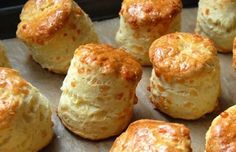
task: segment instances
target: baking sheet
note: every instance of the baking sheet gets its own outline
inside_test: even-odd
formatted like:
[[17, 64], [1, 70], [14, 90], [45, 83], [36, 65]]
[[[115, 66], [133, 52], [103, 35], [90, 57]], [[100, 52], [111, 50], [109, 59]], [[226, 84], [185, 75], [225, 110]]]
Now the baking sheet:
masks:
[[[20, 71], [24, 78], [30, 82], [40, 90], [50, 101], [53, 113], [54, 130], [55, 134], [52, 142], [44, 149], [40, 152], [108, 152], [115, 138], [112, 138], [98, 142], [94, 142], [86, 140], [74, 135], [64, 128], [55, 113], [59, 100], [61, 92], [60, 89], [64, 76], [54, 74], [42, 69], [37, 63], [35, 63], [29, 55], [28, 50], [23, 43], [16, 39], [9, 39], [3, 41], [8, 51], [7, 54], [14, 68]], [[220, 109], [212, 114], [206, 116], [196, 121], [186, 121], [173, 119], [165, 115], [154, 109], [154, 106], [149, 102], [147, 88], [151, 71], [151, 68], [143, 68], [144, 71], [142, 79], [137, 88], [137, 95], [139, 99], [138, 103], [134, 109], [133, 120], [141, 119], [144, 118], [162, 120], [172, 122], [182, 123], [189, 127], [191, 131], [192, 147], [195, 152], [204, 152], [205, 134], [212, 120], [217, 114], [235, 103], [234, 99], [236, 98], [236, 80], [236, 74], [231, 66], [231, 62], [232, 54], [219, 54], [221, 65], [222, 95], [220, 103]], [[103, 42], [115, 45], [114, 37], [119, 25], [119, 18], [100, 22], [95, 22], [96, 29], [102, 41]], [[195, 8], [191, 9], [184, 9], [182, 15], [182, 31], [189, 32], [193, 32], [195, 25], [197, 10], [198, 9]]]

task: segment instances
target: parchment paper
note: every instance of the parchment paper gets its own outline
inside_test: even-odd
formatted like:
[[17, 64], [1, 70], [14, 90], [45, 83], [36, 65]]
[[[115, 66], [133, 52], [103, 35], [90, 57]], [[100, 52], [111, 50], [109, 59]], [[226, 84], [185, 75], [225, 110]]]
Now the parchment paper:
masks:
[[[54, 129], [55, 135], [53, 141], [41, 152], [108, 152], [115, 138], [112, 138], [98, 142], [88, 141], [76, 136], [65, 129], [57, 117], [55, 112], [58, 104], [61, 92], [60, 89], [64, 76], [54, 74], [42, 69], [39, 65], [35, 63], [29, 55], [28, 50], [23, 43], [16, 39], [11, 39], [3, 41], [8, 50], [7, 54], [14, 68], [20, 71], [24, 78], [30, 82], [40, 90], [50, 101], [53, 112]], [[137, 89], [137, 95], [139, 99], [138, 103], [135, 107], [133, 116], [133, 120], [145, 118], [152, 119], [163, 120], [171, 122], [176, 122], [185, 124], [191, 131], [192, 147], [195, 152], [204, 152], [205, 134], [213, 118], [219, 113], [235, 103], [236, 93], [235, 89], [236, 87], [236, 74], [231, 66], [231, 62], [232, 54], [219, 54], [219, 56], [221, 63], [222, 97], [220, 103], [220, 107], [217, 112], [215, 112], [200, 119], [195, 121], [186, 121], [173, 119], [165, 115], [154, 109], [154, 106], [149, 102], [147, 88], [151, 71], [151, 68], [143, 68], [144, 71], [142, 79]], [[95, 22], [96, 29], [100, 37], [103, 42], [115, 45], [114, 37], [119, 25], [119, 18], [109, 20], [100, 22]], [[195, 26], [197, 9], [184, 9], [182, 15], [182, 31], [189, 32], [193, 32]]]

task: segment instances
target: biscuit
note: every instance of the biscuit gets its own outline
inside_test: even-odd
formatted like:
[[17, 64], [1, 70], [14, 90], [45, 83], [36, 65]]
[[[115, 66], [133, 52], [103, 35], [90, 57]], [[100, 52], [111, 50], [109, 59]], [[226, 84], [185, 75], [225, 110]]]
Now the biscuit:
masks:
[[180, 0], [123, 0], [122, 7], [120, 13], [120, 27], [117, 33], [116, 37], [116, 41], [130, 54], [134, 57], [143, 65], [151, 65], [149, 58], [148, 51], [150, 46], [153, 41], [163, 35], [177, 31], [180, 31], [181, 17], [182, 4]]
[[122, 132], [122, 130], [126, 128], [132, 116], [133, 106], [137, 101], [136, 92], [136, 87], [140, 79], [141, 79], [142, 71], [141, 65], [121, 49], [116, 49], [108, 45], [88, 44], [80, 47], [76, 50], [66, 77], [61, 88], [62, 93], [58, 109], [58, 115], [67, 128], [76, 134], [82, 137], [93, 140], [98, 140], [110, 137], [118, 134]]
[[235, 122], [236, 118], [236, 106], [233, 106], [223, 112], [218, 116], [214, 119], [206, 135], [206, 147], [205, 152], [232, 152], [236, 151], [236, 138], [235, 140], [236, 132], [236, 126]]
[[92, 23], [90, 19], [76, 3], [71, 0], [30, 0], [25, 4], [20, 17], [21, 21], [18, 26], [17, 33], [17, 37], [23, 41], [28, 47], [32, 55], [33, 59], [37, 62], [44, 68], [56, 73], [66, 74], [75, 50], [79, 45], [90, 43], [98, 43], [98, 38], [94, 30]]
[[51, 140], [53, 136], [53, 124], [51, 120], [51, 111], [48, 100], [34, 87], [29, 83], [22, 78], [17, 71], [11, 69], [0, 67], [0, 152], [34, 152], [38, 151], [47, 145]]
[[183, 125], [175, 123], [170, 123], [161, 121], [153, 120], [139, 120], [129, 125], [128, 129], [116, 139], [110, 151], [111, 152], [192, 152], [191, 145], [189, 129], [187, 128]]
[[153, 69], [150, 81], [150, 89], [151, 95], [150, 99], [159, 110], [175, 118], [190, 119], [196, 119], [201, 117], [207, 113], [212, 112], [218, 104], [218, 98], [220, 94], [220, 67], [216, 49], [212, 41], [197, 34], [183, 33], [173, 33], [164, 36], [156, 40], [150, 47], [150, 59], [153, 64]]
[[225, 53], [230, 52], [232, 52], [232, 46], [234, 38], [236, 35], [236, 1], [234, 0], [200, 0], [199, 3], [199, 8], [198, 12], [196, 28], [195, 31], [200, 34], [204, 36], [206, 36], [213, 40], [217, 47], [219, 52]]

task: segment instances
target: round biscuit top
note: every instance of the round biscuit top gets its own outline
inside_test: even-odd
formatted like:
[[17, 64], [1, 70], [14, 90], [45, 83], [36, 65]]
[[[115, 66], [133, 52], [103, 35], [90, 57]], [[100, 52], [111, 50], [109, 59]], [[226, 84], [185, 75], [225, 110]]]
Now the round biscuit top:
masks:
[[236, 106], [233, 106], [220, 114], [217, 118], [214, 119], [210, 128], [207, 133], [206, 138], [206, 152], [217, 152], [224, 151], [231, 152], [236, 151], [236, 123], [235, 125], [236, 117]]
[[95, 69], [99, 68], [101, 73], [106, 74], [115, 74], [120, 76], [124, 79], [128, 81], [134, 81], [136, 82], [140, 80], [142, 75], [142, 68], [140, 64], [127, 53], [123, 50], [114, 48], [108, 45], [102, 44], [86, 44], [88, 45], [83, 45], [78, 48], [75, 52], [75, 56], [78, 57], [81, 63], [84, 64], [88, 65], [94, 69]]
[[[24, 41], [38, 44], [42, 44], [46, 41], [64, 26], [70, 15], [73, 6], [73, 1], [71, 0], [28, 0], [28, 1], [24, 6], [22, 11], [20, 17], [21, 22], [18, 25], [17, 36]], [[79, 16], [82, 12], [78, 6], [77, 13]]]
[[168, 152], [175, 151], [177, 152], [182, 151], [190, 152], [191, 151], [190, 140], [190, 132], [188, 128], [187, 128], [183, 125], [179, 124], [153, 120], [148, 120], [143, 119], [145, 120], [139, 120], [135, 122], [133, 122], [123, 134], [119, 137], [118, 137], [114, 143], [110, 152], [129, 151], [150, 151], [148, 152], [164, 151]]
[[120, 13], [126, 20], [129, 24], [134, 26], [143, 25], [150, 25], [148, 24], [154, 25], [158, 24], [161, 22], [169, 21], [170, 20], [180, 13], [182, 8], [182, 4], [181, 0], [124, 0], [122, 4], [122, 7]]
[[11, 69], [0, 67], [0, 128], [6, 127], [7, 126], [9, 121], [13, 118], [21, 104], [23, 98], [29, 94], [29, 87], [30, 85], [21, 77], [17, 71]]
[[203, 37], [197, 34], [183, 33], [171, 33], [160, 38], [153, 42], [149, 50], [149, 56], [154, 68], [156, 74], [159, 78], [161, 76], [167, 80], [181, 81], [194, 76], [199, 76], [199, 75], [208, 73], [215, 70], [219, 65], [219, 61], [217, 55], [217, 51], [213, 43], [210, 39]]

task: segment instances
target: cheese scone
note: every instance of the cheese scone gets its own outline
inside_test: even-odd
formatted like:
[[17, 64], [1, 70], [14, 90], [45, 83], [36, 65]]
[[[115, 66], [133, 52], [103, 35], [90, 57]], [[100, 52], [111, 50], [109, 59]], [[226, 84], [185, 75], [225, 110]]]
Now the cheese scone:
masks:
[[110, 151], [111, 152], [192, 152], [191, 145], [190, 136], [190, 132], [188, 128], [181, 124], [164, 122], [163, 121], [151, 120], [147, 120], [143, 119], [145, 120], [139, 120], [130, 124], [127, 130], [116, 139]]
[[94, 30], [91, 20], [75, 2], [71, 0], [29, 0], [24, 6], [20, 16], [21, 21], [18, 26], [17, 32], [17, 37], [23, 41], [28, 47], [32, 55], [33, 59], [37, 62], [44, 68], [56, 73], [66, 74], [75, 50], [79, 45], [90, 43], [98, 43], [98, 38]]
[[236, 118], [236, 106], [233, 106], [223, 112], [218, 116], [214, 119], [206, 135], [206, 147], [205, 152], [235, 152], [236, 150], [236, 137], [235, 139], [236, 133], [236, 122], [235, 124]]
[[218, 104], [218, 98], [220, 94], [220, 68], [216, 48], [211, 40], [196, 34], [184, 33], [173, 33], [164, 36], [156, 40], [150, 47], [150, 57], [153, 67], [152, 75], [150, 81], [150, 89], [151, 95], [150, 99], [159, 110], [175, 118], [190, 119], [197, 119], [208, 113], [212, 112]]
[[197, 19], [196, 29], [195, 31], [200, 34], [208, 37], [214, 41], [219, 52], [227, 53], [228, 52], [232, 52], [232, 46], [234, 38], [236, 35], [236, 1], [234, 0], [200, 0], [199, 3], [199, 7]]
[[53, 136], [53, 124], [51, 120], [51, 111], [48, 100], [34, 87], [29, 83], [22, 78], [17, 71], [11, 69], [0, 67], [0, 152], [37, 152], [48, 144], [51, 140]]
[[171, 32], [180, 31], [181, 17], [182, 4], [181, 0], [123, 0], [122, 7], [120, 11], [120, 27], [117, 33], [116, 37], [116, 41], [130, 54], [134, 57], [143, 65], [151, 65], [149, 58], [148, 51], [150, 46], [152, 42], [161, 36]]
[[9, 61], [5, 53], [5, 47], [4, 47], [2, 42], [0, 40], [0, 67], [9, 67], [10, 69], [11, 66]]
[[127, 53], [120, 49], [116, 49], [108, 45], [88, 44], [80, 47], [76, 50], [66, 77], [61, 88], [62, 93], [58, 109], [58, 115], [67, 128], [76, 134], [87, 139], [96, 140], [107, 138], [121, 133], [127, 126], [132, 116], [133, 106], [137, 101], [136, 92], [136, 87], [141, 78], [142, 72], [141, 65]]

